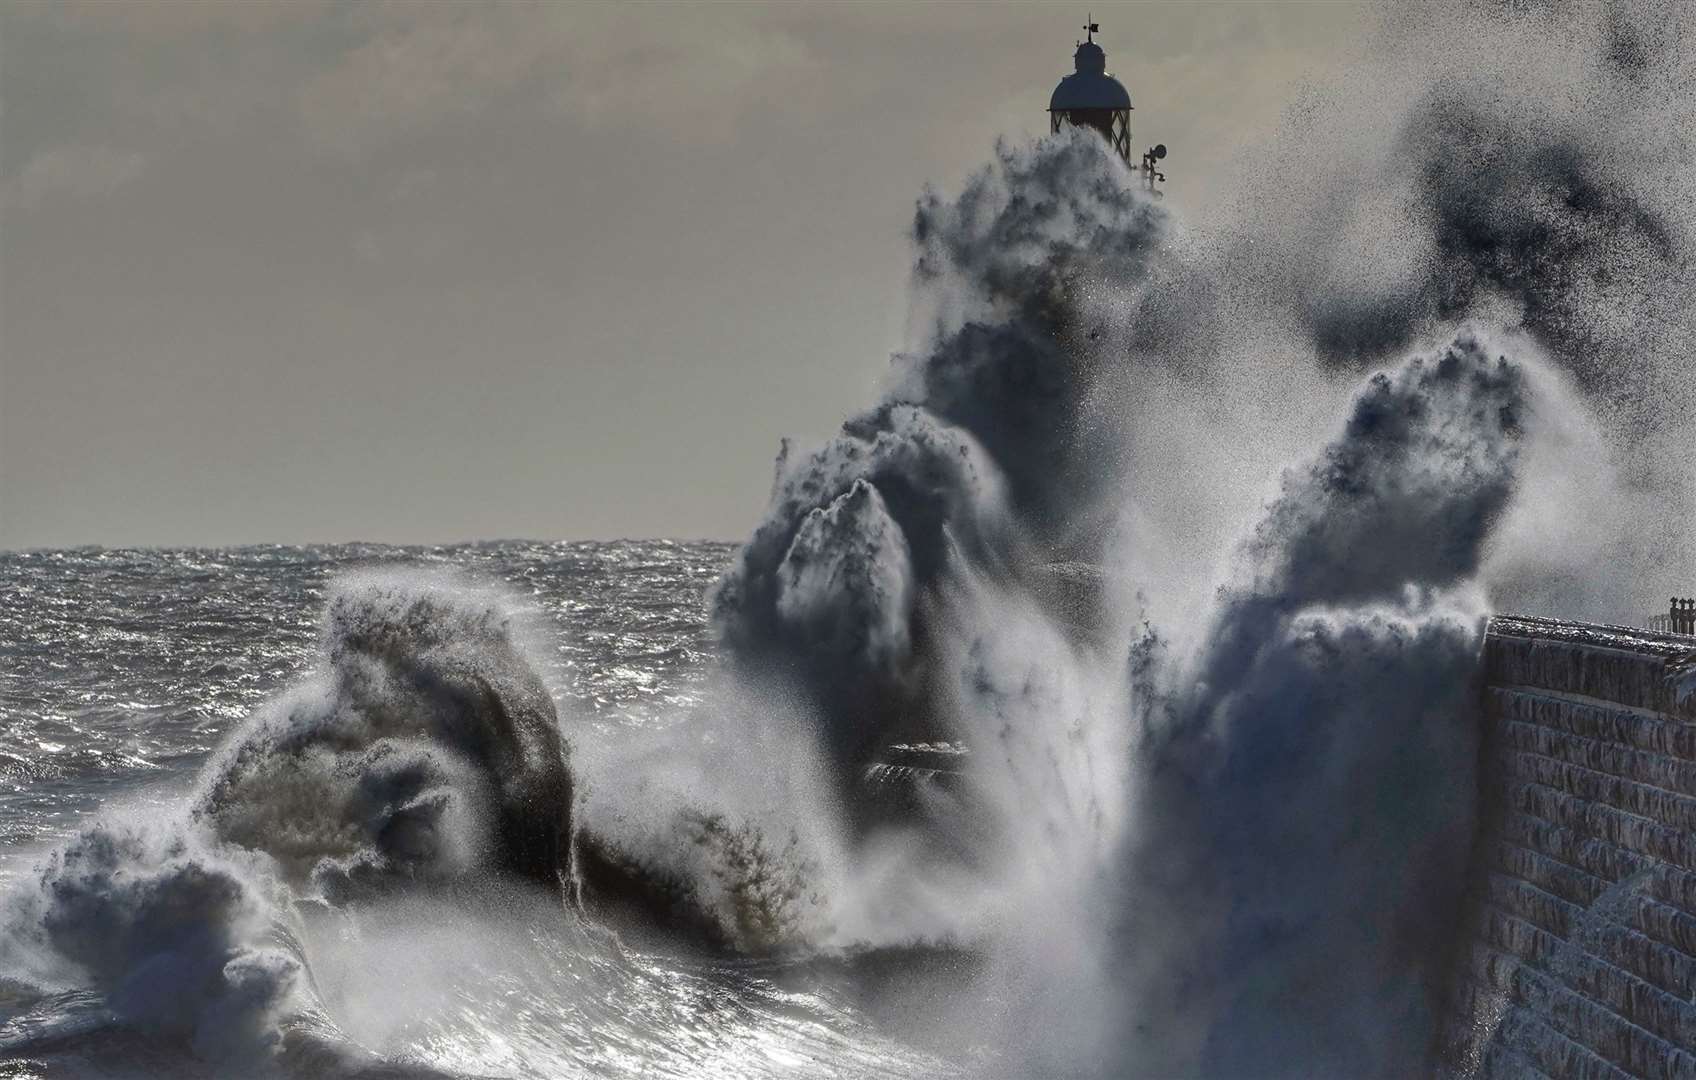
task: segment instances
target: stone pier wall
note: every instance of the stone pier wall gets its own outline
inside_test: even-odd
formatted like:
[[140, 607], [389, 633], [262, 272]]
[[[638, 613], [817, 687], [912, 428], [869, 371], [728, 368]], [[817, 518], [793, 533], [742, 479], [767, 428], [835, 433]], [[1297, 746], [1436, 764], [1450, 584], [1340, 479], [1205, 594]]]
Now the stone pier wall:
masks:
[[1483, 813], [1473, 860], [1470, 900], [1460, 939], [1447, 1028], [1440, 1051], [1447, 1072], [1454, 1077], [1696, 1078], [1696, 693], [1679, 700], [1679, 686], [1696, 660], [1696, 641], [1648, 632], [1501, 616], [1492, 622], [1485, 644], [1485, 741], [1481, 777]]

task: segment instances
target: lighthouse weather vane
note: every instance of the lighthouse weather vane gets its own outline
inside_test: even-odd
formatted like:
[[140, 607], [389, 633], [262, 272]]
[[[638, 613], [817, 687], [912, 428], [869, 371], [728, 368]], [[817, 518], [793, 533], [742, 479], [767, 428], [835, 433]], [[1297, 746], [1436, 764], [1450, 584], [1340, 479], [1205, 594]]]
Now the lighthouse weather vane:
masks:
[[1063, 123], [1090, 128], [1102, 136], [1126, 165], [1137, 171], [1149, 191], [1157, 196], [1161, 194], [1155, 185], [1166, 182], [1165, 174], [1158, 167], [1168, 151], [1164, 144], [1155, 144], [1142, 154], [1140, 164], [1133, 163], [1128, 115], [1133, 107], [1127, 90], [1119, 80], [1107, 73], [1105, 52], [1092, 38], [1101, 29], [1091, 13], [1086, 14], [1086, 40], [1076, 44], [1074, 73], [1064, 77], [1052, 94], [1049, 109], [1052, 133], [1058, 132]]

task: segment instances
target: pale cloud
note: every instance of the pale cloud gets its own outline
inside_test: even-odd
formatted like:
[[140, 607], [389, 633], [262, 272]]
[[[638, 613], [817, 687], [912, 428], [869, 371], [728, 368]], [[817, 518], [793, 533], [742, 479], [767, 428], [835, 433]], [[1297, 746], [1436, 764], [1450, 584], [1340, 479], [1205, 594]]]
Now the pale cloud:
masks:
[[570, 35], [560, 78], [551, 87], [554, 106], [592, 124], [634, 123], [663, 128], [668, 135], [688, 140], [724, 137], [736, 123], [816, 115], [824, 102], [820, 97], [825, 80], [821, 76], [828, 62], [811, 46], [799, 27], [781, 24], [768, 9], [747, 9], [731, 19], [723, 12], [684, 8], [660, 20], [641, 20], [639, 9], [625, 9], [617, 23], [595, 27], [592, 35]]
[[419, 5], [372, 10], [366, 39], [341, 55], [333, 65], [306, 79], [297, 98], [306, 136], [319, 147], [349, 153], [428, 126], [445, 118], [476, 112], [526, 78], [547, 54], [550, 45], [543, 37], [527, 32], [533, 9], [506, 6], [486, 7]]
[[29, 209], [52, 197], [90, 198], [108, 195], [141, 175], [148, 163], [145, 154], [103, 145], [66, 144], [48, 148], [34, 154], [4, 187], [2, 200], [7, 209]]
[[811, 107], [818, 60], [799, 34], [776, 24], [772, 9], [680, 10], [661, 20], [647, 20], [641, 8], [570, 6], [373, 5], [363, 9], [365, 38], [303, 81], [296, 99], [307, 140], [322, 149], [352, 156], [453, 119], [478, 114], [520, 92], [555, 115], [595, 126], [638, 124], [688, 141], [722, 136], [754, 106], [767, 105], [779, 115]]
[[356, 259], [367, 265], [385, 265], [396, 268], [443, 261], [454, 255], [454, 237], [449, 230], [436, 226], [415, 223], [406, 227], [364, 228], [357, 231], [351, 239], [351, 249]]
[[120, 31], [132, 35], [172, 37], [209, 30], [230, 31], [247, 34], [266, 32], [319, 17], [329, 8], [328, 0], [165, 0], [59, 0], [51, 3], [13, 0], [12, 13], [51, 20], [63, 26]]

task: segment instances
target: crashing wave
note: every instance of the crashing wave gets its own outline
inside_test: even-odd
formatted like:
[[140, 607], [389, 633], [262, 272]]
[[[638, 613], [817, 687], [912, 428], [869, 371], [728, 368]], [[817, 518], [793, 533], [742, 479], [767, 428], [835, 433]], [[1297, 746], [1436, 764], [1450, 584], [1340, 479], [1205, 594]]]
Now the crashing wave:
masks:
[[312, 1056], [305, 1038], [323, 1027], [303, 940], [310, 901], [341, 908], [419, 889], [442, 890], [506, 877], [559, 889], [569, 874], [572, 790], [568, 760], [551, 697], [519, 647], [512, 618], [498, 597], [441, 580], [369, 573], [345, 581], [328, 604], [322, 669], [242, 725], [202, 772], [198, 792], [181, 815], [110, 814], [45, 861], [33, 886], [10, 896], [0, 916], [0, 965], [40, 987], [92, 987], [119, 1021], [152, 1033], [184, 1038], [203, 1059], [252, 1066], [282, 1053]]

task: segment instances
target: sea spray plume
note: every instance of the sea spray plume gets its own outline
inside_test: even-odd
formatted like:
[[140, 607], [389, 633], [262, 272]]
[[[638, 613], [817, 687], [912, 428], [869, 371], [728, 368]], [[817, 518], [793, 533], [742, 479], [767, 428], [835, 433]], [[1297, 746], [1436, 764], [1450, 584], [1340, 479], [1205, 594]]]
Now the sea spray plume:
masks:
[[1435, 356], [1415, 356], [1395, 371], [1373, 374], [1355, 400], [1343, 434], [1305, 473], [1285, 477], [1283, 494], [1271, 506], [1244, 549], [1241, 564], [1247, 580], [1227, 588], [1220, 597], [1227, 615], [1216, 624], [1210, 655], [1217, 668], [1203, 671], [1203, 681], [1228, 675], [1244, 650], [1252, 651], [1277, 620], [1309, 604], [1393, 601], [1409, 584], [1425, 589], [1454, 587], [1476, 575], [1490, 530], [1509, 504], [1526, 401], [1523, 371], [1500, 356], [1492, 361], [1487, 343], [1467, 332]]
[[721, 676], [710, 684], [702, 705], [677, 723], [582, 743], [576, 761], [581, 776], [577, 857], [585, 907], [602, 920], [645, 940], [660, 931], [664, 947], [759, 955], [786, 953], [837, 943], [837, 918], [855, 900], [845, 878], [840, 812], [832, 796], [831, 773], [822, 756], [815, 719], [805, 704], [772, 688]]
[[1126, 878], [1125, 953], [1133, 990], [1130, 1071], [1155, 1075], [1422, 1075], [1445, 973], [1445, 946], [1459, 902], [1475, 799], [1476, 720], [1472, 681], [1485, 610], [1473, 583], [1495, 522], [1512, 497], [1526, 390], [1520, 369], [1465, 335], [1434, 357], [1419, 357], [1368, 382], [1339, 437], [1306, 469], [1290, 474], [1243, 553], [1241, 578], [1222, 590], [1207, 642], [1193, 663], [1170, 671], [1170, 698], [1151, 717]]
[[[1526, 330], [1589, 390], [1641, 391], [1646, 368], [1667, 371], [1657, 354], [1668, 331], [1677, 334], [1696, 286], [1689, 264], [1693, 231], [1685, 133], [1696, 118], [1696, 58], [1683, 45], [1696, 25], [1689, 5], [1663, 0], [1615, 0], [1609, 3], [1478, 3], [1461, 1], [1386, 8], [1377, 54], [1346, 75], [1346, 93], [1302, 113], [1318, 130], [1289, 131], [1275, 152], [1303, 155], [1305, 181], [1286, 210], [1269, 221], [1269, 253], [1295, 270], [1292, 299], [1329, 361], [1344, 365], [1369, 364], [1451, 320], [1497, 312]], [[1397, 256], [1384, 274], [1384, 239], [1394, 236]], [[1327, 205], [1304, 205], [1315, 194]]]
[[1696, 459], [1687, 452], [1696, 423], [1696, 379], [1690, 378], [1689, 343], [1696, 325], [1696, 216], [1688, 134], [1696, 122], [1696, 6], [1671, 0], [1612, 0], [1608, 3], [1437, 0], [1385, 7], [1362, 57], [1324, 78], [1236, 176], [1242, 186], [1232, 221], [1210, 224], [1225, 242], [1207, 254], [1223, 301], [1255, 314], [1255, 324], [1318, 348], [1330, 373], [1370, 369], [1405, 351], [1440, 343], [1462, 319], [1519, 331], [1575, 384], [1599, 425], [1618, 476], [1608, 482], [1621, 496], [1607, 512], [1583, 514], [1594, 564], [1620, 568], [1610, 587], [1600, 589], [1581, 575], [1543, 576], [1533, 589], [1491, 578], [1494, 600], [1512, 609], [1604, 621], [1641, 618], [1649, 580], [1689, 573], [1696, 514]]
[[859, 478], [827, 507], [809, 510], [777, 571], [777, 612], [780, 618], [823, 649], [828, 655], [890, 678], [910, 652], [910, 622], [913, 604], [912, 562], [905, 538], [875, 487]]
[[714, 591], [711, 616], [731, 659], [745, 671], [801, 683], [822, 715], [826, 744], [839, 763], [858, 764], [894, 728], [925, 729], [932, 696], [927, 656], [929, 598], [953, 558], [964, 558], [985, 571], [1016, 576], [1037, 557], [1064, 557], [1094, 544], [1099, 485], [1113, 470], [1116, 444], [1110, 425], [1086, 408], [1100, 376], [1092, 336], [1103, 318], [1090, 301], [1096, 293], [1126, 294], [1142, 282], [1163, 230], [1164, 216], [1136, 191], [1122, 164], [1092, 134], [1070, 130], [1020, 150], [1005, 145], [953, 203], [927, 193], [915, 216], [915, 304], [932, 318], [921, 347], [896, 357], [890, 386], [877, 406], [847, 421], [836, 439], [797, 461], [785, 453], [765, 517]]
[[795, 680], [812, 689], [824, 720], [824, 744], [839, 761], [855, 762], [873, 748], [888, 717], [920, 708], [926, 696], [925, 675], [918, 660], [924, 629], [915, 617], [921, 592], [942, 573], [950, 541], [984, 554], [1010, 546], [998, 471], [970, 435], [913, 406], [892, 406], [848, 426], [844, 434], [779, 475], [768, 514], [712, 595], [713, 618], [731, 659], [757, 680]]
[[1406, 120], [1390, 171], [1413, 176], [1413, 209], [1431, 244], [1419, 280], [1398, 282], [1386, 293], [1317, 289], [1310, 292], [1306, 315], [1323, 353], [1339, 363], [1401, 347], [1435, 324], [1472, 314], [1492, 295], [1510, 300], [1527, 328], [1590, 388], [1636, 382], [1634, 341], [1652, 293], [1678, 277], [1687, 257], [1671, 216], [1621, 183], [1608, 146], [1581, 127], [1558, 124], [1536, 110], [1495, 111], [1455, 90], [1433, 89]]
[[929, 820], [926, 833], [951, 840], [947, 850], [965, 855], [958, 873], [936, 858], [918, 858], [908, 872], [914, 878], [938, 877], [949, 886], [952, 937], [984, 952], [993, 1000], [1011, 1004], [1004, 1010], [991, 1007], [982, 1033], [1002, 1056], [997, 1063], [1011, 1074], [1071, 1075], [1082, 1062], [1098, 1061], [1116, 1024], [1116, 970], [1105, 933], [1118, 900], [1112, 872], [1125, 835], [1132, 754], [1131, 725], [1133, 685], [1118, 649], [1066, 635], [1057, 620], [1025, 592], [969, 571], [941, 591], [947, 632], [939, 638], [937, 657], [939, 726], [951, 738], [970, 748], [959, 768], [963, 778]]
[[1096, 342], [1122, 314], [1096, 301], [1134, 297], [1147, 282], [1166, 230], [1166, 215], [1137, 186], [1102, 141], [1086, 131], [1070, 130], [1026, 149], [998, 145], [995, 163], [974, 175], [952, 203], [927, 191], [915, 215], [914, 238], [919, 249], [914, 288], [936, 319], [922, 348], [897, 357], [888, 399], [916, 404], [977, 437], [1007, 478], [1010, 502], [1021, 526], [1042, 541], [1063, 545], [1080, 539], [1079, 516], [1094, 517], [1102, 483], [1117, 467], [1118, 436], [1108, 415], [1088, 407], [1103, 379], [1123, 379], [1123, 359], [1106, 356]]
[[608, 924], [632, 934], [635, 940], [662, 940], [668, 948], [764, 957], [812, 949], [831, 943], [830, 904], [810, 835], [804, 838], [798, 826], [776, 827], [771, 821], [715, 806], [710, 798], [694, 802], [674, 801], [642, 823], [612, 819], [582, 835], [579, 850], [585, 906]]
[[[1524, 441], [1517, 471], [1519, 486], [1527, 493], [1495, 529], [1481, 577], [1498, 611], [1542, 613], [1593, 612], [1592, 619], [1616, 619], [1628, 611], [1636, 620], [1630, 598], [1658, 579], [1662, 570], [1645, 578], [1644, 561], [1627, 555], [1666, 543], [1675, 553], [1682, 543], [1679, 529], [1660, 534], [1653, 523], [1658, 519], [1670, 524], [1678, 518], [1666, 505], [1677, 500], [1677, 494], [1643, 488], [1623, 480], [1630, 455], [1655, 452], [1641, 440], [1623, 446], [1613, 439], [1577, 385], [1528, 338], [1517, 334], [1510, 347], [1524, 360], [1531, 390], [1525, 425], [1531, 434]], [[1653, 565], [1676, 573], [1679, 557], [1654, 560]]]
[[568, 868], [572, 791], [568, 759], [551, 696], [515, 642], [512, 617], [497, 597], [461, 585], [392, 574], [358, 575], [341, 582], [326, 611], [324, 675], [257, 716], [215, 761], [194, 812], [226, 842], [274, 855], [297, 885], [307, 881], [334, 899], [391, 882], [443, 881], [488, 870], [512, 872], [556, 889]]

